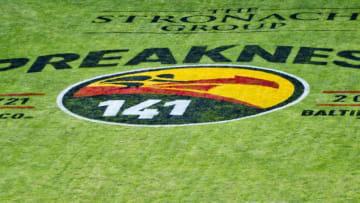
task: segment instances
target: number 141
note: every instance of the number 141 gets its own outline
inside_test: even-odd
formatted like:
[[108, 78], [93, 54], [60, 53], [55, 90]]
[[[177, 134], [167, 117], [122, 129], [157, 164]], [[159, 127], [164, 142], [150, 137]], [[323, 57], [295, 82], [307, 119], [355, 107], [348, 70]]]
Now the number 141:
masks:
[[[161, 100], [155, 99], [150, 99], [130, 107], [124, 110], [121, 114], [124, 115], [137, 115], [139, 120], [140, 119], [151, 119], [155, 116], [159, 114], [159, 113], [158, 109], [152, 108], [148, 108], [150, 107], [161, 102]], [[103, 102], [102, 102], [97, 106], [102, 107], [106, 107], [106, 108], [103, 114], [104, 117], [114, 117], [118, 115], [122, 107], [125, 103], [125, 100], [108, 100]], [[181, 116], [183, 115], [190, 104], [191, 100], [176, 100], [168, 102], [167, 102], [162, 106], [167, 107], [173, 106], [173, 107], [169, 115], [176, 116]]]

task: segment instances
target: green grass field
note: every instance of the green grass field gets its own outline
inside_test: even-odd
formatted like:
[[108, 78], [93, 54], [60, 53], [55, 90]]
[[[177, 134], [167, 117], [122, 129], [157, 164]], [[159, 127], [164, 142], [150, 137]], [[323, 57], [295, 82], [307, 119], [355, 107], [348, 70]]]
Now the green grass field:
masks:
[[[360, 132], [358, 111], [360, 102], [360, 65], [359, 49], [360, 2], [354, 0], [254, 1], [202, 1], [196, 0], [176, 1], [84, 0], [80, 1], [60, 0], [19, 0], [0, 0], [0, 7], [0, 172], [0, 202], [355, 202], [360, 201]], [[115, 125], [87, 121], [67, 114], [58, 107], [57, 97], [66, 88], [82, 81], [104, 75], [148, 68], [199, 64], [249, 65], [285, 72], [303, 79], [310, 85], [310, 93], [297, 104], [267, 114], [235, 121], [202, 125], [158, 127]], [[250, 60], [237, 60], [245, 47], [255, 44], [273, 56], [278, 46], [291, 47], [290, 55], [268, 58], [259, 52]], [[95, 67], [80, 67], [88, 53], [102, 50], [124, 50], [106, 55]], [[212, 56], [204, 55], [197, 60], [195, 55], [186, 60], [192, 47], [204, 47], [208, 50], [230, 45], [235, 45]], [[140, 53], [155, 48], [168, 49], [175, 60], [168, 62], [159, 52], [135, 63], [130, 62]], [[64, 59], [60, 55], [54, 56], [45, 67], [38, 64], [42, 61], [37, 57], [72, 53], [74, 58], [61, 65], [55, 63]], [[301, 51], [303, 47], [313, 48], [313, 55]], [[7, 59], [25, 59], [16, 65]], [[225, 15], [236, 16], [244, 20], [229, 17], [223, 23]], [[305, 110], [313, 110], [313, 115], [303, 115]], [[44, 95], [23, 95], [29, 93], [40, 93]], [[324, 91], [343, 91], [336, 93], [324, 93]], [[249, 21], [249, 14], [255, 14]], [[318, 104], [331, 104], [324, 107]]]

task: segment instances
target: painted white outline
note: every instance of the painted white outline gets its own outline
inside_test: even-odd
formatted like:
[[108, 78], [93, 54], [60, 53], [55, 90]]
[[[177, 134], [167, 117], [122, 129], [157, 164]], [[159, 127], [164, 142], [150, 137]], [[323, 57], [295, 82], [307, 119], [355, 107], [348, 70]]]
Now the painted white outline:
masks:
[[[116, 125], [128, 126], [143, 127], [166, 127], [189, 126], [196, 125], [215, 124], [222, 123], [240, 120], [253, 117], [259, 116], [279, 110], [288, 107], [297, 103], [304, 99], [308, 95], [310, 91], [310, 87], [306, 81], [298, 77], [288, 73], [277, 70], [255, 66], [243, 65], [216, 64], [199, 64], [197, 65], [187, 65], [173, 66], [150, 68], [140, 69], [129, 71], [114, 73], [100, 76], [83, 81], [82, 81], [70, 86], [61, 92], [57, 98], [57, 103], [60, 109], [64, 111], [64, 112], [77, 118], [89, 121], [98, 123], [102, 123]], [[101, 78], [119, 74], [126, 74], [144, 71], [155, 70], [169, 69], [178, 68], [183, 68], [186, 67], [223, 67], [244, 68], [266, 70], [275, 72], [283, 74], [296, 79], [302, 83], [304, 87], [304, 91], [302, 95], [292, 102], [284, 106], [279, 107], [272, 110], [257, 114], [239, 118], [229, 120], [209, 122], [200, 123], [180, 124], [175, 124], [165, 125], [167, 124], [159, 125], [130, 124], [111, 122], [104, 121], [86, 118], [76, 114], [70, 111], [63, 105], [62, 100], [64, 96], [68, 91], [74, 87], [87, 82]]]

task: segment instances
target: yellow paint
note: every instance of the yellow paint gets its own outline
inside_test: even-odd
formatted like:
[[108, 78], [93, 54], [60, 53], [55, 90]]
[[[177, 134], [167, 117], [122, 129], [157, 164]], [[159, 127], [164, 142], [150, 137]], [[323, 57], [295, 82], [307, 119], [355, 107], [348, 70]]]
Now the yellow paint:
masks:
[[[148, 76], [152, 76], [152, 79], [157, 79], [156, 75], [165, 74], [174, 74], [174, 79], [169, 80], [182, 81], [204, 80], [208, 79], [233, 78], [236, 76], [250, 77], [254, 78], [267, 80], [275, 82], [279, 84], [279, 88], [266, 87], [255, 85], [233, 84], [224, 84], [211, 89], [209, 91], [182, 89], [185, 91], [189, 91], [201, 93], [205, 93], [225, 97], [239, 100], [264, 108], [272, 107], [288, 99], [294, 93], [294, 86], [290, 81], [275, 74], [263, 72], [258, 70], [254, 70], [235, 68], [178, 68], [174, 69], [165, 69], [154, 71], [128, 74], [111, 78], [112, 79], [125, 77], [145, 75]], [[105, 80], [109, 80], [110, 78], [95, 82], [87, 86], [114, 86], [125, 87], [122, 85], [117, 85], [109, 83], [104, 83]], [[143, 87], [148, 87], [156, 84], [160, 84], [164, 82], [146, 81]], [[125, 81], [128, 82], [138, 82], [136, 81]], [[165, 78], [157, 78], [161, 80]], [[178, 88], [175, 90], [183, 90]]]

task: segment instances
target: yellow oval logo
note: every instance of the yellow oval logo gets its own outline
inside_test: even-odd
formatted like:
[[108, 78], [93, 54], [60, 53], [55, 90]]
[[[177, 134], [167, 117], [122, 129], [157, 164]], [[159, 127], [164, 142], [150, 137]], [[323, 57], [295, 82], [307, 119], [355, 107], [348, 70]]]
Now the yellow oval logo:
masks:
[[58, 103], [63, 110], [78, 117], [90, 120], [116, 124], [145, 125], [178, 125], [197, 124], [233, 120], [262, 114], [294, 104], [304, 98], [310, 89], [306, 82], [292, 75], [282, 72], [258, 67], [225, 65], [197, 65], [195, 66], [185, 66], [149, 69], [115, 74], [99, 77], [79, 83], [65, 90], [59, 97]]

